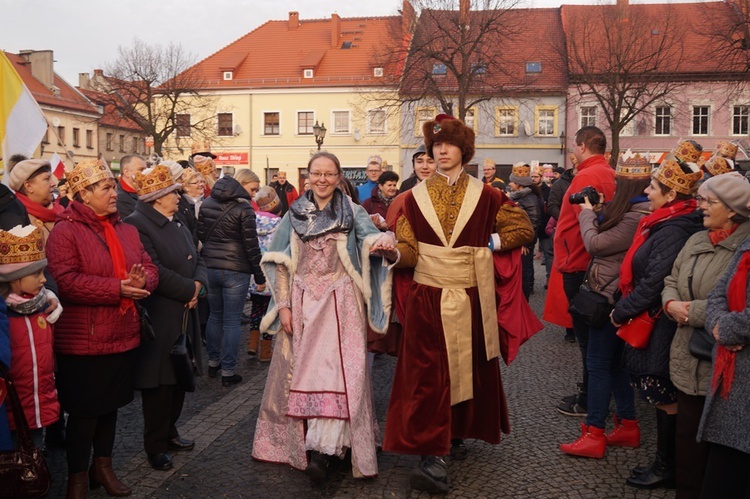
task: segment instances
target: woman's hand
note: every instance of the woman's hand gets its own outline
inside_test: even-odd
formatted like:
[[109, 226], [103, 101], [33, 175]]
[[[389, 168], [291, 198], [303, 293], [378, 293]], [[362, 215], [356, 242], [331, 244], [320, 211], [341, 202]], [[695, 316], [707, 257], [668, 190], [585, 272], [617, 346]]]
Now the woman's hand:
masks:
[[528, 255], [530, 251], [526, 246], [521, 246], [521, 249], [522, 255]]
[[264, 292], [266, 289], [266, 283], [262, 283], [264, 284], [256, 284], [256, 287], [257, 291], [262, 292]]
[[292, 315], [291, 311], [287, 306], [278, 310], [280, 322], [283, 329], [287, 334], [292, 334], [293, 329], [292, 328]]
[[674, 320], [676, 322], [681, 325], [687, 325], [689, 318], [689, 311], [691, 302], [685, 301], [679, 301], [673, 300], [668, 302], [667, 306], [666, 311]]
[[[726, 349], [732, 352], [737, 352], [743, 349], [745, 345], [739, 344], [741, 345], [723, 345]], [[712, 334], [717, 343], [721, 343], [719, 341], [719, 328], [718, 323], [714, 328], [712, 332]]]
[[121, 297], [135, 300], [139, 300], [149, 296], [150, 292], [146, 290], [139, 287], [132, 286], [131, 279], [121, 280], [120, 293]]
[[609, 316], [612, 324], [614, 326], [617, 328], [619, 328], [623, 325], [615, 322], [615, 321], [613, 318], [614, 311], [613, 309]]
[[391, 233], [385, 232], [370, 248], [370, 254], [378, 255], [383, 257], [392, 262], [398, 259], [399, 254], [396, 248], [396, 243]]
[[144, 288], [146, 284], [146, 274], [142, 264], [134, 264], [131, 269], [128, 275], [129, 285], [138, 288]]

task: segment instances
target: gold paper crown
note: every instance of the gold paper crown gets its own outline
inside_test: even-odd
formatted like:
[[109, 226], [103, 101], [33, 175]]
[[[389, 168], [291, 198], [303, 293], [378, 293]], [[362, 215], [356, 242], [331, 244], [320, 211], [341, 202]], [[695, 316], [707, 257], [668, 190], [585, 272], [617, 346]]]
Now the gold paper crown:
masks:
[[490, 158], [485, 158], [483, 166], [485, 167], [489, 166], [494, 168], [495, 166], [496, 168], [496, 163]]
[[210, 152], [211, 150], [210, 143], [206, 141], [198, 141], [193, 143], [191, 150], [191, 155], [198, 154], [204, 152]]
[[738, 150], [738, 146], [726, 141], [719, 141], [717, 144], [717, 148], [713, 155], [701, 166], [710, 176], [715, 176], [734, 171], [734, 160]]
[[726, 141], [718, 141], [717, 144], [717, 149], [715, 154], [721, 156], [725, 158], [734, 160], [738, 151], [739, 146]]
[[182, 183], [185, 184], [189, 183], [195, 177], [201, 175], [193, 168], [189, 168], [189, 167], [184, 169], [182, 177]]
[[[213, 174], [215, 171], [215, 165], [212, 159], [208, 157], [202, 156], [197, 160], [195, 159], [199, 157], [194, 158], [194, 166], [196, 170], [204, 176], [214, 175]], [[205, 158], [205, 160], [200, 159], [201, 158]]]
[[139, 197], [148, 194], [162, 190], [171, 186], [175, 183], [172, 178], [169, 168], [164, 165], [158, 165], [146, 174], [140, 172], [136, 173], [135, 180], [137, 194]]
[[513, 166], [512, 170], [512, 174], [518, 177], [531, 177], [531, 169], [529, 165], [523, 164]]
[[33, 231], [24, 236], [19, 236], [7, 231], [0, 231], [0, 265], [12, 264], [29, 263], [41, 260], [45, 258], [44, 237], [40, 228], [36, 227]]
[[620, 155], [616, 168], [616, 175], [621, 177], [637, 179], [642, 178], [650, 178], [651, 174], [651, 165], [648, 158], [636, 153], [632, 153], [629, 149]]
[[[670, 153], [671, 156], [681, 163], [694, 163], [698, 164], [701, 158], [701, 153], [690, 141], [683, 141], [678, 144]], [[671, 159], [668, 155], [667, 159]]]
[[105, 179], [114, 178], [112, 173], [103, 161], [99, 159], [84, 159], [79, 162], [71, 172], [67, 173], [68, 183], [70, 187], [70, 191], [74, 194], [88, 186]]
[[689, 195], [694, 194], [697, 189], [698, 183], [703, 177], [703, 173], [699, 170], [693, 173], [685, 173], [677, 162], [673, 160], [667, 159], [660, 166], [655, 174], [655, 178], [664, 185], [677, 192]]

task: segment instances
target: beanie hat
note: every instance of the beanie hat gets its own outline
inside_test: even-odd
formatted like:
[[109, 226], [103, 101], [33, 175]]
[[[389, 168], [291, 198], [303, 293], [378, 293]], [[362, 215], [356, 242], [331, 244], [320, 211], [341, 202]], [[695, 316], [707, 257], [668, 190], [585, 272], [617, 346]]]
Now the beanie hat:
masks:
[[424, 144], [420, 144], [419, 146], [413, 154], [412, 157], [412, 163], [414, 163], [417, 156], [424, 154], [426, 154], [426, 149]]
[[710, 190], [716, 197], [732, 211], [747, 218], [750, 218], [750, 183], [743, 176], [736, 174], [728, 173], [709, 178], [701, 185], [701, 190], [706, 189]]
[[264, 186], [257, 192], [254, 200], [257, 204], [260, 211], [271, 213], [275, 213], [280, 205], [280, 200], [274, 188], [268, 186]]
[[176, 161], [170, 160], [164, 160], [159, 164], [165, 166], [169, 169], [172, 178], [175, 182], [183, 175], [184, 169], [182, 165]]
[[526, 187], [531, 186], [533, 182], [531, 176], [531, 170], [530, 166], [522, 162], [514, 164], [509, 178], [510, 182], [513, 182], [521, 186]]
[[423, 126], [423, 132], [427, 154], [434, 159], [433, 150], [433, 146], [435, 142], [442, 142], [454, 145], [462, 150], [462, 164], [467, 164], [473, 158], [475, 150], [475, 132], [461, 121], [452, 116], [444, 114], [440, 114], [432, 121], [425, 122]]
[[35, 273], [46, 267], [47, 263], [44, 246], [44, 237], [41, 229], [33, 225], [22, 226], [18, 225], [8, 231], [0, 230], [0, 282], [10, 282]]
[[16, 164], [10, 169], [9, 176], [9, 186], [16, 191], [20, 190], [26, 180], [39, 169], [47, 167], [51, 172], [51, 165], [49, 161], [38, 159], [27, 159]]

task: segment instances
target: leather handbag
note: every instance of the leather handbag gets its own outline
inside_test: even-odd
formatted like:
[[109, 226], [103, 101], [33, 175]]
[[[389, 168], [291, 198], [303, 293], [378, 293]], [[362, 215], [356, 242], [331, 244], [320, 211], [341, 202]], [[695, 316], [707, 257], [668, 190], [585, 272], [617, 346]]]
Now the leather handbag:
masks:
[[[569, 309], [570, 314], [581, 319], [588, 325], [597, 329], [603, 328], [610, 320], [609, 316], [614, 307], [606, 296], [591, 289], [589, 283], [589, 279], [591, 272], [592, 264], [590, 264], [584, 281], [570, 304]], [[617, 275], [601, 287], [600, 291], [604, 290], [617, 279]]]
[[701, 360], [712, 361], [712, 353], [715, 343], [715, 338], [703, 328], [694, 328], [689, 343], [689, 350], [691, 355]]
[[13, 382], [8, 376], [4, 366], [0, 363], [0, 374], [4, 378], [7, 392], [6, 403], [13, 416], [16, 426], [17, 450], [4, 451], [0, 452], [0, 497], [27, 498], [43, 497], [48, 493], [51, 483], [51, 477], [43, 453], [34, 446], [29, 427]]
[[188, 320], [189, 316], [189, 309], [186, 308], [183, 314], [182, 331], [175, 342], [170, 351], [170, 358], [172, 363], [177, 385], [180, 389], [186, 392], [195, 392], [195, 377], [196, 367], [190, 340], [187, 333]]
[[619, 328], [616, 334], [630, 346], [637, 349], [644, 349], [648, 345], [651, 334], [655, 326], [655, 323], [661, 312], [661, 308], [653, 317], [648, 310], [629, 320]]
[[150, 319], [150, 317], [145, 307], [141, 305], [137, 305], [139, 313], [141, 328], [141, 342], [153, 342], [156, 338], [156, 334]]

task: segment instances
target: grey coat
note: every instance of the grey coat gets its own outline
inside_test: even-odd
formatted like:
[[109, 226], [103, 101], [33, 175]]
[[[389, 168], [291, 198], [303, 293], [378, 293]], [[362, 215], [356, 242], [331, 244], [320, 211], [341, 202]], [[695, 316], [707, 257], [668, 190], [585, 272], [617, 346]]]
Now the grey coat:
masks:
[[[679, 324], [672, 342], [670, 352], [670, 377], [674, 385], [682, 392], [691, 395], [705, 396], [711, 376], [711, 361], [700, 360], [690, 354], [689, 344], [694, 328], [701, 328], [705, 326], [707, 299], [709, 294], [725, 271], [739, 244], [750, 236], [750, 221], [739, 226], [732, 235], [714, 247], [706, 230], [695, 234], [688, 240], [675, 261], [671, 274], [665, 280], [665, 287], [662, 293], [662, 302], [665, 307], [668, 301], [690, 301], [688, 324]], [[689, 284], [691, 274], [692, 278], [692, 299]]]
[[605, 232], [599, 233], [597, 215], [593, 210], [583, 209], [579, 215], [579, 224], [584, 245], [587, 251], [593, 258], [587, 277], [589, 284], [593, 291], [599, 292], [608, 297], [610, 302], [614, 303], [613, 295], [618, 290], [620, 266], [628, 249], [632, 243], [638, 223], [642, 217], [649, 213], [648, 202], [634, 203], [620, 222]]
[[746, 304], [742, 312], [728, 312], [727, 291], [729, 283], [736, 272], [739, 261], [743, 254], [750, 251], [750, 239], [746, 239], [738, 248], [725, 273], [709, 296], [707, 309], [706, 326], [710, 332], [718, 324], [719, 332], [719, 343], [725, 345], [744, 345], [743, 349], [736, 353], [734, 381], [726, 400], [717, 394], [708, 393], [698, 433], [698, 439], [724, 445], [750, 454], [750, 286], [747, 287]]
[[[148, 310], [157, 338], [152, 342], [142, 343], [139, 348], [135, 377], [135, 388], [140, 389], [154, 388], [160, 385], [172, 385], [176, 383], [169, 352], [182, 330], [182, 322], [185, 306], [192, 298], [195, 292], [195, 280], [207, 285], [207, 271], [197, 251], [189, 230], [176, 217], [171, 221], [148, 204], [138, 201], [134, 212], [124, 221], [137, 227], [142, 244], [159, 271], [159, 285], [150, 296], [140, 302]], [[196, 307], [189, 312], [188, 333], [191, 339], [195, 355], [199, 355], [201, 350], [199, 321]], [[200, 365], [199, 358], [196, 363]]]

